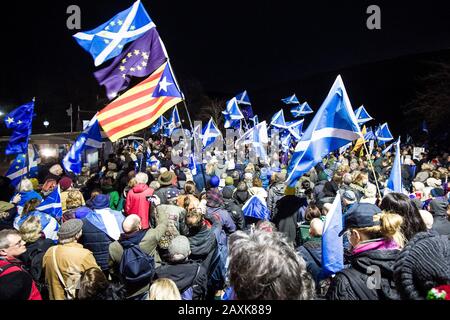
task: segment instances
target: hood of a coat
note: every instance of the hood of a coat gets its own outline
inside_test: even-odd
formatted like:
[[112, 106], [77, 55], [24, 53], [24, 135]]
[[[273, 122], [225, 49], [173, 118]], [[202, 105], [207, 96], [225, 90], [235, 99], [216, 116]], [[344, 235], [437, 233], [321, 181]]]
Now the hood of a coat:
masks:
[[149, 186], [148, 186], [145, 184], [139, 184], [137, 185], [132, 189], [134, 193], [141, 193], [147, 190], [148, 188], [149, 190]]
[[435, 199], [430, 202], [430, 210], [434, 217], [435, 216], [447, 216], [447, 202], [442, 200]]

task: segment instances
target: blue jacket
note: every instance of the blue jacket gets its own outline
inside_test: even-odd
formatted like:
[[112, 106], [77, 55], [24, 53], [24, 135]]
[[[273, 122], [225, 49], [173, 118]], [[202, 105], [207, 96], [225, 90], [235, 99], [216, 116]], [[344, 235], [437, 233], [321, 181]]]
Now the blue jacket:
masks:
[[109, 246], [114, 240], [105, 233], [96, 227], [84, 217], [83, 221], [82, 234], [80, 241], [84, 248], [89, 250], [92, 252], [97, 263], [103, 271], [109, 270]]

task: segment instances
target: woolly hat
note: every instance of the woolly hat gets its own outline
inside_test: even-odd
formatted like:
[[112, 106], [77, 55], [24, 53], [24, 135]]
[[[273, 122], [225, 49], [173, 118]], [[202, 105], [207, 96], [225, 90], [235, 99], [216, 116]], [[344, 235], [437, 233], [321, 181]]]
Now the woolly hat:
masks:
[[71, 187], [73, 182], [69, 177], [63, 177], [59, 182], [60, 186], [62, 191], [65, 191]]
[[224, 199], [231, 199], [233, 195], [234, 190], [235, 189], [228, 186], [227, 186], [222, 189], [222, 195]]
[[232, 177], [228, 176], [227, 177], [225, 180], [225, 184], [226, 186], [230, 186], [234, 184], [234, 181]]
[[58, 232], [58, 236], [59, 240], [65, 240], [73, 237], [79, 233], [82, 229], [83, 224], [82, 220], [76, 219], [72, 219], [63, 223], [60, 228]]
[[220, 178], [216, 176], [212, 176], [209, 182], [210, 187], [213, 188], [217, 188], [219, 186], [220, 182]]
[[185, 260], [189, 255], [191, 250], [190, 249], [190, 244], [188, 238], [184, 236], [179, 235], [173, 239], [172, 240], [170, 245], [169, 246], [168, 250], [172, 260], [176, 261]]
[[431, 231], [432, 232], [421, 232], [416, 234], [399, 254], [394, 265], [394, 280], [399, 291], [404, 299], [417, 300], [421, 300], [425, 299], [429, 290], [439, 285], [450, 284], [450, 246], [447, 237], [443, 236]]

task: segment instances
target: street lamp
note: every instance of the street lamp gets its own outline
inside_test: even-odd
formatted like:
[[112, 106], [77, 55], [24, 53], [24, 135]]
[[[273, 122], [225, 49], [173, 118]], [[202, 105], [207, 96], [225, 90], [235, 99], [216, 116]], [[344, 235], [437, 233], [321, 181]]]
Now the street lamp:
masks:
[[47, 129], [50, 123], [48, 122], [50, 121], [45, 120], [43, 123], [43, 124]]

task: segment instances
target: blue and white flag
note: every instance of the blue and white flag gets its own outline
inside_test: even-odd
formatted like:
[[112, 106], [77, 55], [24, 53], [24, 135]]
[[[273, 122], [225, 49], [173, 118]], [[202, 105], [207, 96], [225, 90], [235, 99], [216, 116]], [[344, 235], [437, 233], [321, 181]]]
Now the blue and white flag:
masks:
[[396, 153], [394, 161], [386, 187], [384, 191], [384, 196], [388, 193], [394, 192], [399, 193], [404, 193], [404, 189], [402, 184], [401, 165], [401, 156], [400, 141], [400, 137], [396, 143], [395, 142]]
[[267, 125], [266, 121], [264, 121], [252, 128], [243, 134], [235, 143], [236, 148], [238, 149], [240, 144], [251, 144], [256, 155], [260, 158], [266, 160], [267, 158], [267, 152], [266, 147], [269, 141], [267, 130]]
[[253, 122], [253, 126], [255, 126], [259, 124], [259, 122], [258, 115], [255, 115], [255, 116], [249, 119], [249, 120]]
[[299, 101], [295, 94], [287, 98], [282, 99], [282, 102], [286, 104], [287, 105], [294, 104], [296, 105], [301, 103]]
[[287, 180], [290, 186], [295, 186], [297, 180], [323, 159], [326, 155], [355, 140], [363, 137], [353, 111], [344, 85], [341, 76], [338, 76], [327, 97], [306, 131], [297, 145], [288, 168], [289, 175]]
[[135, 40], [141, 37], [149, 30], [156, 27], [140, 1], [136, 1], [130, 8], [121, 12], [105, 23], [98, 27], [92, 30], [78, 33], [73, 36], [80, 46], [90, 53], [94, 60], [95, 66], [98, 67], [106, 61], [119, 55], [126, 44]]
[[379, 146], [380, 145], [384, 145], [385, 143], [394, 139], [388, 127], [388, 125], [389, 124], [385, 123], [379, 127], [376, 132], [375, 135], [378, 141]]
[[376, 140], [376, 137], [371, 127], [370, 126], [367, 130], [367, 132], [364, 136], [364, 140], [367, 141], [372, 140]]
[[190, 154], [189, 159], [189, 169], [190, 169], [193, 176], [196, 176], [197, 174], [197, 166], [194, 155], [192, 154]]
[[123, 233], [122, 224], [124, 220], [124, 216], [119, 211], [115, 211], [108, 208], [106, 209], [97, 209], [92, 212], [85, 217], [91, 223], [97, 228], [106, 234], [111, 238], [117, 241], [122, 233]]
[[58, 187], [44, 199], [44, 201], [35, 209], [38, 211], [46, 213], [54, 218], [58, 220], [62, 217], [63, 212], [62, 211], [61, 197], [60, 192], [60, 188], [58, 184]]
[[321, 275], [323, 279], [331, 276], [342, 270], [344, 266], [344, 256], [343, 237], [338, 235], [343, 229], [343, 217], [342, 212], [341, 197], [338, 192], [337, 195], [328, 214], [327, 214], [322, 237], [322, 270]]
[[271, 126], [273, 126], [277, 128], [286, 129], [286, 123], [283, 110], [281, 110], [275, 114], [272, 118], [270, 125]]
[[220, 132], [212, 118], [211, 118], [205, 127], [203, 128], [202, 133], [202, 141], [203, 147], [204, 149], [208, 147], [214, 143], [216, 141], [217, 137], [222, 136], [221, 132]]
[[[15, 189], [19, 185], [22, 179], [27, 177], [30, 178], [36, 178], [38, 175], [38, 165], [40, 162], [39, 154], [38, 153], [34, 146], [29, 146], [28, 153], [29, 151], [29, 160], [30, 162], [28, 166], [27, 163], [26, 154], [21, 154], [17, 155], [15, 160], [12, 163], [5, 176], [11, 180], [11, 184]], [[29, 167], [29, 172], [27, 171]]]
[[236, 96], [237, 102], [241, 108], [242, 113], [244, 116], [246, 120], [247, 120], [253, 117], [254, 115], [253, 109], [247, 91], [245, 91], [240, 94]]
[[154, 156], [150, 156], [152, 157], [148, 157], [147, 162], [147, 167], [152, 167], [154, 164], [158, 170], [161, 168], [161, 164], [159, 160]]
[[156, 134], [165, 128], [165, 127], [169, 122], [165, 117], [161, 115], [161, 116], [156, 122], [150, 129], [151, 133], [155, 135]]
[[5, 116], [4, 122], [7, 128], [12, 130], [10, 138], [5, 150], [5, 155], [19, 154], [23, 154], [27, 152], [28, 146], [29, 137], [32, 132], [32, 122], [34, 114], [34, 99], [33, 101], [23, 105], [15, 109]]
[[31, 216], [35, 216], [35, 217], [39, 218], [42, 228], [42, 232], [44, 233], [46, 239], [51, 239], [56, 243], [58, 239], [59, 224], [56, 219], [52, 216], [40, 210], [36, 209], [28, 214], [21, 216], [22, 215], [17, 215], [13, 223], [14, 228], [19, 230], [21, 225]]
[[242, 211], [245, 217], [250, 217], [262, 220], [269, 220], [270, 214], [270, 212], [264, 199], [265, 198], [259, 197], [261, 196], [254, 195], [246, 202], [242, 208]]
[[383, 150], [382, 153], [384, 155], [391, 150], [394, 144], [395, 143], [391, 143], [388, 147]]
[[281, 138], [281, 141], [282, 151], [286, 153], [287, 152], [288, 152], [291, 146], [291, 134], [287, 134], [285, 137]]
[[359, 125], [362, 125], [374, 119], [369, 115], [364, 106], [362, 106], [355, 110], [355, 115], [358, 120]]
[[83, 165], [82, 160], [82, 153], [87, 149], [98, 149], [102, 147], [102, 139], [99, 125], [96, 114], [89, 123], [85, 130], [78, 137], [73, 145], [70, 150], [64, 158], [62, 162], [64, 167], [67, 172], [72, 172], [77, 175], [81, 175], [81, 170]]
[[304, 119], [301, 119], [303, 120], [289, 122], [287, 123], [286, 124], [287, 129], [289, 132], [296, 140], [300, 140], [303, 133], [302, 131], [304, 122]]
[[301, 117], [306, 115], [311, 114], [314, 112], [306, 101], [302, 104], [297, 106], [294, 106], [291, 110], [292, 115], [296, 118]]
[[175, 107], [172, 111], [171, 117], [169, 119], [168, 123], [165, 127], [165, 136], [166, 134], [169, 138], [171, 136], [175, 129], [181, 127], [181, 120], [179, 114], [178, 109], [175, 105]]
[[222, 112], [225, 118], [225, 122], [224, 127], [226, 129], [233, 127], [239, 126], [240, 122], [240, 120], [244, 119], [244, 116], [240, 109], [236, 98], [234, 98], [227, 102], [226, 110]]

